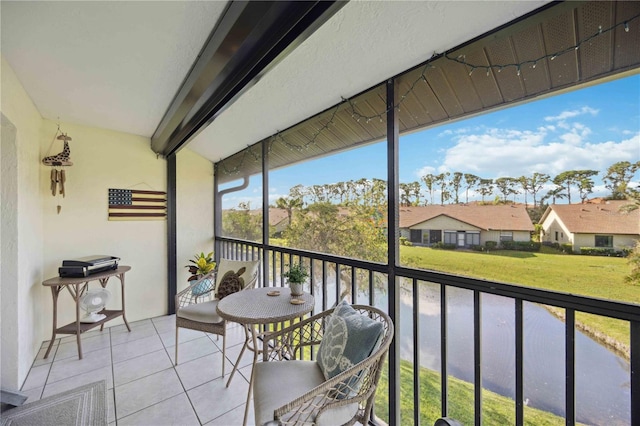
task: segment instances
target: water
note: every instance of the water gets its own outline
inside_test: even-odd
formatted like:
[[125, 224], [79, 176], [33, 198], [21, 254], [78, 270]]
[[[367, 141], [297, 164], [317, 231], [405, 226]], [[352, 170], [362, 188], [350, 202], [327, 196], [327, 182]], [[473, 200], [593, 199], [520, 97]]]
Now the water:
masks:
[[[630, 425], [630, 367], [628, 362], [589, 337], [576, 330], [575, 338], [576, 388], [576, 420], [582, 424], [612, 426]], [[539, 304], [525, 302], [523, 306], [524, 334], [524, 400], [527, 405], [565, 417], [565, 324]], [[487, 294], [481, 296], [482, 350], [482, 384], [484, 388], [510, 398], [515, 399], [515, 303], [513, 299]], [[448, 374], [470, 383], [474, 383], [473, 334], [473, 291], [447, 287], [448, 323]], [[420, 367], [440, 372], [440, 286], [421, 282], [419, 289], [420, 335]], [[413, 326], [412, 321], [413, 303], [411, 291], [403, 287], [401, 291], [400, 330], [401, 358], [413, 361]], [[330, 272], [328, 277], [327, 308], [336, 303], [335, 279]], [[388, 312], [386, 292], [376, 290], [375, 306]], [[356, 303], [368, 304], [368, 294], [358, 292]], [[316, 296], [316, 311], [322, 310], [321, 296]], [[321, 294], [321, 283], [316, 281], [316, 295]]]
[[[628, 362], [580, 332], [576, 331], [576, 413], [578, 422], [596, 425], [628, 425], [630, 421], [630, 371]], [[565, 415], [564, 323], [537, 304], [524, 303], [524, 398], [528, 405], [561, 416]], [[482, 296], [482, 371], [483, 387], [497, 393], [511, 398], [515, 398], [515, 305], [512, 299], [487, 294]], [[473, 384], [473, 293], [468, 290], [447, 288], [448, 322], [448, 373]], [[420, 321], [420, 366], [440, 372], [440, 295], [438, 285], [421, 284], [419, 297]], [[412, 309], [412, 297], [409, 291], [401, 291], [401, 358], [413, 360], [413, 347], [411, 315]]]

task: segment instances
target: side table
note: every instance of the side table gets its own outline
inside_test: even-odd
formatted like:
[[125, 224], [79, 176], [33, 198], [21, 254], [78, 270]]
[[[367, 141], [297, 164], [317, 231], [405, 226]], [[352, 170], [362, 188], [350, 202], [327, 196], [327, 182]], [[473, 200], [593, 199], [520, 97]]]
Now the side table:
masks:
[[[45, 280], [42, 284], [51, 288], [53, 300], [53, 324], [51, 340], [44, 357], [46, 359], [50, 352], [57, 334], [76, 334], [79, 359], [83, 359], [80, 334], [99, 326], [102, 331], [105, 323], [121, 315], [129, 332], [131, 331], [125, 315], [125, 306], [124, 275], [132, 268], [129, 266], [119, 266], [117, 269], [101, 272], [85, 277], [56, 277]], [[105, 288], [108, 281], [111, 276], [116, 276], [119, 280], [121, 284], [121, 310], [108, 310], [104, 309], [98, 313], [106, 315], [106, 318], [94, 323], [80, 323], [80, 306], [79, 302], [82, 295], [87, 291], [89, 282], [94, 281], [99, 281], [100, 285]], [[57, 311], [58, 297], [60, 293], [65, 288], [68, 290], [75, 302], [76, 320], [62, 327], [57, 328]]]

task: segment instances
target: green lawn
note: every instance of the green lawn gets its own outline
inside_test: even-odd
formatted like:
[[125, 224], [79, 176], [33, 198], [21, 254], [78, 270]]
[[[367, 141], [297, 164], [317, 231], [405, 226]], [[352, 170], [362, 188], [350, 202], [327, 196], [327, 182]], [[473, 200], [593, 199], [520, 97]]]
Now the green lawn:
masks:
[[[448, 387], [449, 416], [459, 421], [464, 425], [474, 425], [474, 389], [472, 384], [449, 376]], [[422, 425], [433, 425], [436, 419], [440, 417], [440, 390], [441, 390], [439, 373], [423, 368], [420, 372], [420, 421]], [[515, 424], [515, 404], [514, 400], [483, 389], [483, 424], [490, 425], [508, 425]], [[413, 400], [413, 365], [408, 361], [401, 361], [400, 369], [401, 419], [401, 425], [414, 425], [413, 416], [414, 411]], [[529, 407], [524, 407], [525, 424], [540, 426], [565, 425], [565, 419], [544, 411]], [[376, 394], [375, 414], [388, 423], [389, 417], [387, 396], [388, 392], [387, 368], [384, 368]]]
[[[630, 273], [630, 267], [625, 258], [572, 255], [549, 253], [534, 253], [511, 251], [497, 251], [488, 253], [453, 250], [442, 250], [411, 246], [400, 246], [401, 264], [405, 266], [439, 271], [477, 278], [509, 283], [598, 298], [630, 302], [640, 303], [640, 287], [625, 283], [624, 277]], [[578, 321], [629, 346], [629, 326], [627, 322], [582, 313], [578, 313], [576, 317]]]

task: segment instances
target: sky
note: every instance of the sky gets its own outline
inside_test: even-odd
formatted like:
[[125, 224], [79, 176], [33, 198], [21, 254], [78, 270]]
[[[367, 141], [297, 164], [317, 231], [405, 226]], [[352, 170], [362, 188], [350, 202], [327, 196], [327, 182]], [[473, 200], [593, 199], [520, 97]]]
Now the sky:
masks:
[[[601, 179], [610, 165], [620, 161], [640, 162], [640, 74], [557, 95], [541, 98], [523, 104], [400, 136], [400, 182], [420, 181], [420, 177], [429, 173], [456, 172], [471, 173], [484, 178], [531, 176], [534, 172], [545, 173], [553, 177], [564, 171], [589, 169], [601, 172], [594, 179], [595, 186], [590, 198], [609, 195]], [[386, 142], [382, 142], [270, 172], [269, 202], [273, 204], [277, 198], [287, 195], [291, 187], [297, 184], [306, 186], [367, 178], [386, 179]], [[260, 208], [261, 182], [257, 176], [252, 178], [250, 186], [242, 192], [226, 195], [223, 200], [224, 208], [236, 207], [240, 201], [250, 202], [251, 208]], [[573, 202], [580, 199], [575, 189], [571, 194]], [[470, 200], [481, 199], [480, 195], [470, 194]], [[640, 183], [640, 171], [632, 182]], [[520, 195], [515, 200], [523, 202], [524, 196]]]

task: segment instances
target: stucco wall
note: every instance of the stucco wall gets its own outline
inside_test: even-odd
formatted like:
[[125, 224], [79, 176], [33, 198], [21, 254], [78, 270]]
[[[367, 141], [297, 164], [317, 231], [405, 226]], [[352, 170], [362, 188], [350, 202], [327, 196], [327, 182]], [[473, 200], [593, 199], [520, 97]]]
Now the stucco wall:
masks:
[[[54, 139], [58, 123], [43, 120], [8, 63], [2, 57], [2, 114], [7, 117], [3, 122], [0, 180], [2, 187], [2, 226], [0, 236], [2, 251], [0, 298], [2, 319], [1, 374], [2, 386], [9, 389], [20, 389], [43, 341], [51, 337], [52, 301], [50, 290], [40, 285], [44, 279], [55, 276], [62, 260], [97, 254], [121, 256], [121, 264], [133, 266], [126, 276], [127, 320], [132, 321], [167, 314], [167, 221], [108, 221], [108, 188], [166, 190], [166, 161], [150, 151], [150, 138], [62, 122], [59, 127], [73, 139], [70, 143], [73, 166], [65, 168], [67, 196], [51, 195], [50, 168], [41, 164], [42, 157], [60, 152], [63, 143]], [[177, 177], [178, 287], [182, 288], [188, 274], [183, 267], [196, 251], [210, 251], [213, 246], [213, 163], [185, 148], [177, 156]], [[65, 292], [60, 295], [58, 325], [66, 324], [74, 319], [74, 307], [70, 295]], [[107, 287], [113, 294], [108, 307], [119, 307], [120, 289], [118, 280], [111, 280]], [[119, 319], [106, 324], [110, 326], [120, 323]], [[7, 137], [14, 132], [15, 139]]]
[[[492, 231], [485, 231], [481, 232], [481, 244], [485, 244], [488, 241], [494, 241], [500, 244], [500, 237], [501, 231], [490, 230]], [[513, 241], [517, 241], [524, 242], [531, 240], [531, 235], [529, 231], [511, 231], [513, 235]], [[507, 229], [503, 231], [508, 231]]]
[[[575, 238], [574, 247], [574, 252], [580, 252], [581, 247], [595, 247], [595, 235], [606, 235], [604, 234], [576, 234], [574, 238]], [[613, 249], [633, 248], [633, 247], [638, 239], [638, 236], [623, 235], [614, 234], [613, 237]]]
[[213, 223], [213, 163], [188, 149], [183, 149], [177, 153], [177, 280], [178, 291], [186, 287], [187, 280], [190, 275], [185, 267], [196, 253], [213, 251], [214, 244], [213, 239], [214, 234]]
[[[568, 232], [566, 228], [563, 224], [558, 218], [555, 212], [551, 211], [550, 213], [542, 224], [542, 228], [544, 229], [544, 233], [542, 236], [542, 241], [563, 244], [572, 242], [572, 235]], [[558, 233], [558, 237], [556, 241], [556, 231]]]
[[471, 225], [446, 216], [439, 216], [432, 219], [413, 226], [412, 225], [411, 229], [431, 229], [442, 230], [471, 231], [479, 231], [479, 228]]
[[[66, 167], [66, 196], [52, 196], [50, 189], [50, 167], [42, 165], [41, 191], [43, 200], [44, 240], [43, 272], [46, 278], [56, 276], [62, 261], [90, 255], [113, 255], [121, 258], [120, 264], [132, 267], [125, 280], [127, 320], [132, 321], [166, 314], [167, 286], [166, 247], [167, 221], [108, 221], [108, 189], [113, 188], [166, 191], [166, 160], [157, 157], [150, 148], [149, 138], [67, 123], [61, 123], [60, 128], [73, 139], [70, 143], [72, 167]], [[57, 128], [54, 122], [45, 119], [42, 133], [41, 156], [59, 153], [62, 148], [61, 140], [51, 143]], [[66, 324], [75, 318], [74, 303], [69, 296], [63, 293], [59, 299], [59, 324]], [[107, 307], [118, 308], [121, 294], [118, 280], [112, 279], [107, 288], [113, 295]], [[118, 319], [107, 324], [111, 326], [118, 324], [122, 320]], [[90, 287], [98, 287], [99, 283], [95, 282]], [[58, 204], [62, 210], [57, 213]]]
[[41, 286], [42, 276], [42, 214], [39, 176], [40, 146], [39, 142], [42, 119], [8, 62], [1, 57], [1, 105], [2, 113], [15, 129], [15, 140], [5, 139], [6, 134], [3, 130], [1, 175], [2, 189], [2, 227], [1, 244], [2, 248], [1, 297], [2, 343], [0, 356], [1, 362], [1, 386], [10, 389], [19, 389], [26, 376], [45, 333], [45, 326], [41, 319], [43, 314], [41, 308], [51, 295]]

